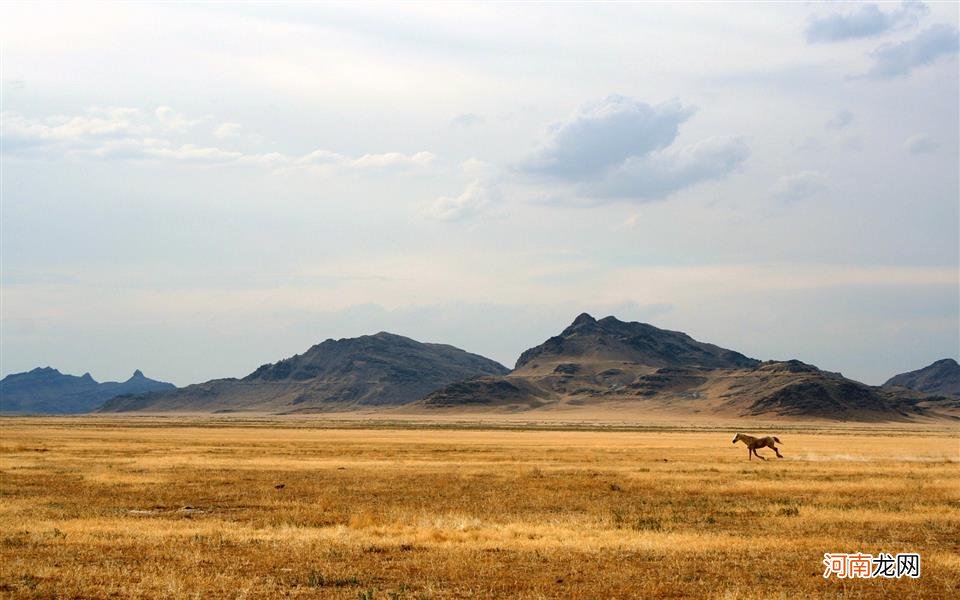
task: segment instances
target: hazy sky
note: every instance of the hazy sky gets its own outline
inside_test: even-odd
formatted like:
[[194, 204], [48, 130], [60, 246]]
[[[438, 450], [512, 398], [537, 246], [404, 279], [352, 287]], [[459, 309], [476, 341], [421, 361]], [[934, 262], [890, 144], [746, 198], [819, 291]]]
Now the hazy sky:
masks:
[[2, 56], [2, 373], [48, 365], [101, 380], [126, 379], [134, 369], [181, 385], [224, 376], [239, 376], [324, 340], [386, 331], [456, 345], [512, 365], [521, 351], [559, 332], [580, 312], [646, 321], [761, 358], [800, 359], [870, 383], [960, 353], [960, 189], [958, 181], [958, 7], [957, 3], [811, 4], [321, 4], [0, 4]]

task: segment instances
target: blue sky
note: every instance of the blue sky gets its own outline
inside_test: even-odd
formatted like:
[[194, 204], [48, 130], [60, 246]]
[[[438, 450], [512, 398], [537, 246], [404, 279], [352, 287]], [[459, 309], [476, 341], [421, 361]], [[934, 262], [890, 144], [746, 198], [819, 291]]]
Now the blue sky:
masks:
[[448, 342], [512, 365], [521, 351], [555, 334], [582, 311], [650, 322], [762, 358], [796, 358], [872, 383], [960, 352], [960, 185], [958, 181], [958, 6], [953, 3], [811, 3], [780, 4], [135, 4], [4, 4], [0, 9], [2, 53], [2, 374], [48, 365], [101, 379], [124, 379], [135, 369], [178, 384], [239, 375], [324, 340], [387, 330], [425, 341]]

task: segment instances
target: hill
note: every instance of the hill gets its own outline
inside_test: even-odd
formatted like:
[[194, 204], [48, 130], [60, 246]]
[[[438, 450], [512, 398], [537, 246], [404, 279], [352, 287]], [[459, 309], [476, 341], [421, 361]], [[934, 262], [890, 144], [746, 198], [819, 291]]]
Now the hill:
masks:
[[735, 368], [757, 365], [760, 361], [711, 344], [699, 342], [684, 333], [660, 329], [649, 324], [634, 322], [623, 322], [610, 315], [598, 321], [586, 313], [582, 313], [562, 332], [543, 343], [522, 353], [516, 364], [515, 371], [538, 372], [543, 365], [556, 364], [570, 357], [589, 362], [618, 361], [653, 367], [684, 366]]
[[478, 376], [504, 374], [509, 370], [495, 361], [443, 344], [422, 343], [399, 335], [382, 332], [378, 334], [338, 340], [329, 339], [312, 347], [304, 353], [259, 368], [242, 379], [219, 379], [174, 390], [141, 395], [116, 397], [104, 405], [100, 412], [148, 411], [213, 412], [249, 411], [281, 413], [309, 412], [402, 405], [422, 398], [431, 392], [448, 384]]
[[925, 394], [946, 396], [960, 399], [960, 366], [955, 359], [947, 358], [935, 362], [927, 366], [917, 370], [897, 375], [888, 380], [882, 387], [886, 388], [906, 388]]
[[140, 370], [136, 370], [130, 378], [123, 382], [107, 382], [97, 383], [88, 372], [82, 376], [67, 375], [51, 367], [39, 367], [27, 372], [12, 374], [0, 380], [0, 412], [9, 413], [52, 414], [69, 414], [89, 412], [97, 409], [106, 401], [119, 395], [174, 389], [175, 385], [146, 378]]
[[873, 387], [796, 360], [762, 362], [732, 350], [696, 340], [683, 333], [661, 329], [648, 324], [621, 321], [612, 316], [597, 320], [583, 313], [560, 334], [523, 353], [512, 372], [502, 377], [484, 377], [457, 383], [438, 390], [412, 406], [419, 409], [522, 411], [533, 409], [571, 409], [579, 407], [603, 407], [630, 413], [688, 415], [696, 414], [735, 417], [780, 417], [849, 420], [901, 420], [934, 415], [937, 407], [926, 401], [921, 393]]

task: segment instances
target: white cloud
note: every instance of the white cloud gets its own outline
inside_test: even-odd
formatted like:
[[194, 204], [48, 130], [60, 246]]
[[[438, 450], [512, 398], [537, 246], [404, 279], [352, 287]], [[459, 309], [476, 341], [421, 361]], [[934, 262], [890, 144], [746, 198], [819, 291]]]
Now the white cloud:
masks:
[[96, 147], [84, 151], [85, 155], [101, 158], [123, 160], [160, 160], [176, 162], [213, 164], [233, 162], [242, 157], [241, 153], [228, 151], [213, 147], [202, 147], [189, 144], [174, 144], [166, 140], [155, 138], [144, 138], [142, 139], [123, 139], [106, 141]]
[[245, 164], [251, 164], [274, 169], [278, 169], [285, 168], [293, 160], [290, 156], [275, 152], [270, 152], [266, 153], [261, 153], [250, 155], [245, 155], [238, 159], [238, 162]]
[[552, 125], [546, 139], [520, 168], [526, 172], [572, 181], [599, 176], [608, 168], [617, 166], [629, 158], [665, 148], [675, 141], [681, 124], [693, 115], [695, 109], [683, 106], [676, 100], [653, 106], [624, 96], [612, 95], [601, 101], [586, 105], [568, 119]]
[[184, 133], [203, 121], [203, 119], [188, 119], [183, 115], [166, 106], [160, 106], [155, 111], [155, 116], [165, 130], [175, 133]]
[[224, 139], [235, 138], [239, 136], [242, 130], [242, 126], [240, 124], [231, 122], [223, 122], [213, 131], [216, 138]]
[[923, 16], [929, 13], [929, 8], [921, 2], [905, 1], [896, 10], [884, 12], [875, 4], [866, 4], [851, 12], [844, 14], [832, 14], [824, 16], [811, 16], [805, 31], [806, 40], [810, 43], [833, 42], [876, 36], [885, 33], [915, 26]]
[[924, 134], [917, 134], [910, 137], [904, 142], [904, 149], [913, 154], [930, 154], [935, 152], [939, 147], [939, 142], [932, 138]]
[[358, 157], [352, 157], [326, 150], [318, 150], [291, 160], [290, 169], [304, 169], [319, 173], [329, 173], [334, 171], [351, 170], [397, 170], [426, 167], [432, 164], [436, 158], [434, 154], [424, 151], [408, 154], [396, 152], [391, 152], [376, 154], [365, 154]]
[[108, 140], [131, 136], [148, 134], [151, 130], [150, 126], [140, 122], [138, 109], [116, 107], [90, 109], [84, 115], [70, 116], [53, 116], [42, 119], [32, 119], [13, 112], [3, 112], [2, 117], [2, 135], [6, 152], [16, 153], [22, 149], [40, 146], [58, 145], [68, 148], [78, 148]]
[[[252, 164], [274, 169], [304, 169], [320, 173], [354, 170], [359, 171], [390, 170], [427, 167], [435, 161], [435, 155], [425, 151], [409, 154], [394, 152], [365, 154], [353, 157], [326, 150], [317, 150], [301, 156], [292, 156], [277, 152], [247, 154], [239, 151], [191, 143], [174, 142], [168, 135], [185, 133], [203, 119], [189, 119], [167, 107], [159, 107], [153, 112], [161, 127], [155, 128], [140, 109], [112, 107], [92, 109], [83, 115], [70, 117], [58, 116], [35, 120], [15, 113], [3, 113], [3, 137], [4, 153], [43, 159], [55, 159], [65, 156], [123, 160], [150, 160], [202, 164], [222, 164], [239, 163]], [[232, 137], [241, 131], [241, 125], [234, 123], [222, 123], [213, 134], [222, 139]]]
[[[190, 143], [182, 144], [157, 136], [155, 130], [141, 111], [134, 108], [111, 107], [90, 109], [83, 115], [68, 117], [59, 116], [40, 119], [31, 119], [18, 114], [4, 113], [2, 134], [5, 153], [44, 159], [54, 159], [66, 156], [121, 160], [156, 160], [208, 164], [233, 162], [243, 157], [242, 153], [211, 147], [205, 147]], [[155, 114], [164, 123], [163, 130], [181, 130], [188, 121], [161, 108]]]
[[771, 188], [772, 195], [780, 200], [789, 201], [797, 201], [811, 197], [821, 192], [827, 188], [826, 178], [822, 174], [812, 171], [804, 171], [791, 175], [780, 177]]
[[567, 120], [553, 125], [541, 147], [520, 165], [520, 170], [528, 174], [572, 185], [582, 194], [598, 199], [629, 199], [643, 201], [661, 199], [681, 189], [704, 181], [722, 178], [740, 166], [750, 154], [744, 139], [737, 137], [715, 137], [682, 147], [673, 146], [681, 125], [694, 114], [694, 109], [675, 100], [654, 106], [626, 97], [613, 95], [599, 102], [587, 105]]
[[492, 178], [497, 170], [495, 166], [485, 161], [472, 157], [460, 163], [460, 169], [462, 173], [473, 178]]
[[468, 185], [462, 194], [455, 197], [442, 197], [438, 198], [424, 207], [422, 214], [429, 219], [449, 222], [460, 221], [475, 217], [485, 213], [499, 200], [499, 193], [495, 186], [485, 184], [479, 180], [475, 180]]
[[146, 147], [144, 154], [144, 158], [153, 158], [183, 162], [208, 163], [215, 163], [232, 162], [242, 157], [242, 153], [228, 151], [214, 147], [201, 147], [190, 144], [186, 144], [178, 146], [171, 146], [164, 144], [157, 147]]
[[600, 180], [583, 186], [583, 192], [603, 197], [649, 200], [663, 198], [676, 191], [705, 181], [721, 179], [735, 170], [750, 156], [749, 148], [743, 139], [738, 137], [713, 137], [682, 148], [670, 148], [640, 156], [631, 156]]
[[875, 79], [886, 79], [906, 76], [916, 68], [932, 64], [943, 57], [954, 55], [960, 50], [960, 33], [954, 25], [938, 24], [928, 28], [910, 39], [897, 43], [883, 44], [870, 54], [874, 64], [864, 76]]
[[366, 154], [355, 159], [348, 160], [346, 164], [350, 168], [363, 169], [367, 169], [371, 168], [376, 169], [394, 167], [420, 167], [429, 165], [434, 161], [435, 157], [432, 153], [423, 151], [410, 155], [396, 152], [392, 152], [380, 154]]

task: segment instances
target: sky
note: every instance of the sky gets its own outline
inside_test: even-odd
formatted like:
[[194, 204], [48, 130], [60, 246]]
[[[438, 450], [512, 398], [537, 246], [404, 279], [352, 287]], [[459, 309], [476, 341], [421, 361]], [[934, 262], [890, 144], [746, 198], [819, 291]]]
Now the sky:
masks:
[[48, 365], [101, 380], [124, 380], [135, 370], [180, 385], [244, 374], [325, 340], [388, 331], [423, 341], [449, 343], [512, 366], [520, 352], [557, 334], [581, 312], [647, 322], [762, 359], [798, 359], [873, 384], [960, 352], [960, 233], [958, 7], [956, 3], [577, 4], [421, 3], [276, 4], [84, 3], [0, 4], [2, 215], [0, 222], [0, 349], [3, 375]]

